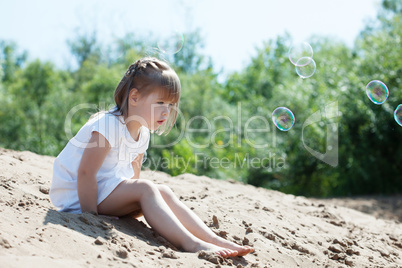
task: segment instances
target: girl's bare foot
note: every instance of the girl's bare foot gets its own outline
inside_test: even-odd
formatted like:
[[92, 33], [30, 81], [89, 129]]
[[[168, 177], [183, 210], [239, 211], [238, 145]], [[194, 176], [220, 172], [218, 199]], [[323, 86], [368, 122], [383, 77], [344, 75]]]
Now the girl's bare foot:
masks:
[[211, 242], [211, 244], [213, 244], [217, 246], [225, 248], [236, 251], [238, 252], [237, 256], [243, 256], [254, 251], [254, 250], [252, 247], [248, 246], [241, 246], [232, 242], [226, 240], [220, 237], [216, 237], [214, 241]]
[[243, 249], [239, 250], [238, 251], [238, 255], [236, 256], [243, 256], [248, 254], [249, 253], [255, 252], [254, 251], [254, 249], [252, 247], [248, 246], [239, 246]]
[[193, 252], [205, 251], [210, 252], [216, 253], [224, 258], [230, 257], [234, 257], [238, 255], [238, 252], [235, 250], [218, 246], [213, 244], [202, 241], [200, 242], [195, 244], [195, 246], [189, 249], [185, 249], [186, 251]]

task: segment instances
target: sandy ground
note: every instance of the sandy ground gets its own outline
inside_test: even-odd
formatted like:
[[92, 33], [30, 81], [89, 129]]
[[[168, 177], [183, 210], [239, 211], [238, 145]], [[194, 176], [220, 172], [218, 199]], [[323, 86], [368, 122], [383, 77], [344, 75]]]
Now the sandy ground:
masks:
[[370, 214], [377, 218], [393, 220], [397, 221], [402, 222], [402, 195], [396, 195], [392, 196], [365, 196], [345, 198], [316, 199], [310, 199], [312, 200], [321, 202], [325, 204], [337, 205], [346, 207], [354, 209], [365, 213]]
[[147, 225], [143, 216], [137, 220], [130, 218], [110, 219], [86, 214], [78, 215], [57, 212], [50, 202], [48, 194], [52, 171], [53, 157], [36, 155], [30, 152], [19, 152], [0, 148], [0, 267], [189, 267], [398, 267], [402, 267], [401, 197], [388, 198], [311, 199], [285, 194], [232, 181], [221, 181], [189, 174], [172, 177], [161, 172], [143, 171], [140, 177], [169, 185], [181, 200], [198, 214], [212, 230], [221, 236], [240, 244], [254, 246], [255, 252], [246, 256], [226, 259], [210, 254], [186, 253], [176, 249]]

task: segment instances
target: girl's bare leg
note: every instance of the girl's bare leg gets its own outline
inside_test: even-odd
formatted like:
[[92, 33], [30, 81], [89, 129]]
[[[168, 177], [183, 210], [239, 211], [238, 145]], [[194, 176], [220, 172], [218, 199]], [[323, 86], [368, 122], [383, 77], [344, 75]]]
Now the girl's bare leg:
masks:
[[157, 185], [158, 188], [167, 204], [186, 229], [192, 233], [195, 236], [202, 240], [215, 245], [222, 247], [227, 248], [238, 251], [238, 256], [243, 256], [249, 253], [254, 251], [253, 248], [246, 246], [241, 246], [234, 243], [226, 240], [218, 236], [190, 209], [180, 201], [168, 186], [164, 185]]
[[212, 251], [224, 257], [236, 256], [238, 252], [234, 250], [222, 247], [203, 241], [195, 236], [185, 228], [166, 203], [156, 185], [150, 181], [138, 179], [139, 180], [130, 180], [124, 181], [118, 185], [110, 195], [102, 202], [98, 206], [98, 213], [106, 215], [122, 216], [130, 213], [138, 209], [139, 202], [145, 218], [149, 225], [165, 238], [177, 247], [182, 248], [186, 251], [191, 252], [196, 252], [202, 250]]

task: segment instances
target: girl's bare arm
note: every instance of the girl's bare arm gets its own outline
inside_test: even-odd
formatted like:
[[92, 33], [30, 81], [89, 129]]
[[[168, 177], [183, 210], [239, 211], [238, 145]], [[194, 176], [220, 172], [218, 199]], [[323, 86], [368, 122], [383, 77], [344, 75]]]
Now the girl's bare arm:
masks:
[[141, 169], [143, 157], [144, 153], [142, 153], [137, 156], [132, 163], [132, 166], [134, 171], [134, 175], [133, 179], [139, 179], [139, 177]]
[[92, 136], [89, 142], [87, 147], [84, 151], [80, 164], [78, 171], [77, 185], [77, 189], [82, 212], [86, 212], [97, 213], [97, 184], [96, 175], [101, 166], [105, 159], [111, 148], [110, 144], [104, 136], [97, 132], [92, 132]]

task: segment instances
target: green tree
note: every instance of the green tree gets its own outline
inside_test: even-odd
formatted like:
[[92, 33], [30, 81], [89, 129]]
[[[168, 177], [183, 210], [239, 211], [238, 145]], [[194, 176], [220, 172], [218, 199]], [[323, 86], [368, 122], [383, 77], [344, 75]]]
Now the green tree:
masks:
[[100, 58], [99, 51], [99, 45], [97, 39], [96, 31], [94, 31], [90, 34], [77, 34], [75, 39], [66, 41], [69, 46], [71, 53], [75, 58], [79, 67], [83, 66], [84, 62], [90, 59], [94, 61], [99, 62]]
[[15, 78], [15, 73], [22, 67], [25, 62], [27, 58], [27, 52], [23, 52], [19, 53], [17, 49], [17, 45], [13, 42], [9, 42], [2, 40], [4, 41], [0, 41], [0, 60], [2, 72], [1, 80], [5, 83], [12, 82]]

